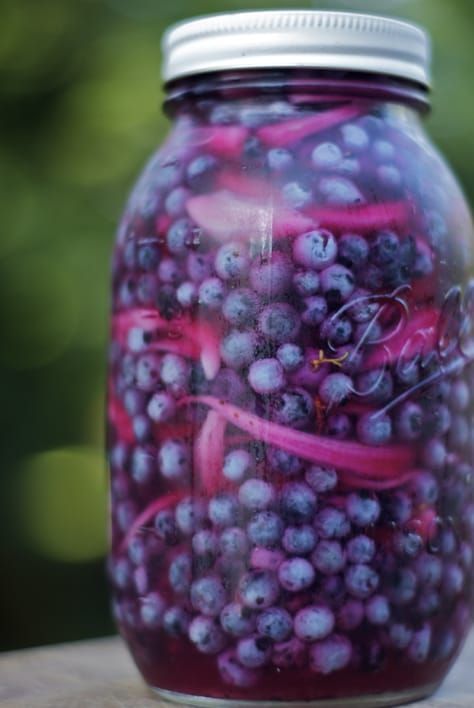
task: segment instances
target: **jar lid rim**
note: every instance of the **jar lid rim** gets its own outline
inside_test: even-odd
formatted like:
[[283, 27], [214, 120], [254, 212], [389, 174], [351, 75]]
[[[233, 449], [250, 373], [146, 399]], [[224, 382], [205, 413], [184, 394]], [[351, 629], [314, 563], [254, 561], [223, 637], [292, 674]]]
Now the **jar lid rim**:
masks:
[[162, 40], [163, 61], [162, 76], [165, 83], [182, 77], [205, 73], [242, 69], [285, 68], [313, 68], [354, 71], [387, 75], [410, 80], [429, 88], [431, 84], [430, 71], [431, 50], [429, 37], [426, 31], [416, 24], [389, 17], [351, 12], [308, 10], [263, 10], [257, 11], [222, 13], [202, 16], [176, 23], [167, 29]]

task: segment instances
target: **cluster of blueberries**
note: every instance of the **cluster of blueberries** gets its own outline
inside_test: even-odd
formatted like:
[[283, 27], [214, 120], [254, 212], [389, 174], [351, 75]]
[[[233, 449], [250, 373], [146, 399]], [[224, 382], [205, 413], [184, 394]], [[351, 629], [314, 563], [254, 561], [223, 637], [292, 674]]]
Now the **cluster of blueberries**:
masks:
[[[164, 324], [158, 333], [132, 326], [111, 349], [112, 390], [127, 419], [127, 434], [112, 414], [110, 438], [114, 547], [110, 563], [117, 621], [127, 637], [189, 642], [198, 652], [214, 656], [223, 682], [244, 689], [257, 683], [263, 667], [304, 667], [323, 675], [357, 664], [378, 669], [391, 651], [416, 664], [452, 657], [463, 634], [472, 572], [472, 540], [474, 533], [470, 418], [472, 367], [465, 366], [423, 388], [423, 378], [433, 374], [416, 359], [400, 368], [398, 357], [367, 368], [365, 359], [386, 347], [401, 305], [436, 288], [436, 260], [445, 250], [446, 222], [441, 201], [421, 193], [422, 159], [416, 165], [409, 144], [394, 142], [394, 123], [368, 114], [303, 137], [294, 145], [280, 139], [283, 122], [305, 121], [304, 110], [280, 100], [256, 106], [208, 105], [203, 136], [187, 117], [181, 131], [148, 167], [132, 198], [124, 220], [114, 265], [114, 317], [126, 312], [153, 310]], [[363, 488], [347, 488], [337, 469], [312, 462], [258, 439], [229, 437], [222, 459], [221, 482], [211, 494], [188, 494], [196, 486], [192, 436], [181, 428], [190, 422], [201, 425], [205, 414], [198, 405], [193, 415], [181, 406], [184, 397], [210, 395], [279, 425], [324, 437], [334, 445], [351, 440], [372, 447], [395, 445], [413, 446], [417, 463], [408, 481], [385, 488], [377, 480], [382, 471], [375, 468]], [[373, 194], [390, 201], [417, 197], [421, 204], [413, 230], [399, 230], [390, 222], [356, 230], [314, 227], [275, 241], [258, 231], [218, 242], [188, 213], [189, 200], [236, 186], [236, 210], [246, 189], [255, 191], [266, 180], [290, 214], [302, 214], [314, 204], [331, 209], [363, 208]], [[177, 493], [179, 497], [150, 516], [138, 530], [133, 525], [157, 500]], [[213, 347], [218, 366], [211, 377], [203, 365], [202, 351]], [[216, 335], [204, 342], [198, 322], [203, 321]], [[179, 336], [180, 322], [190, 321], [189, 336]], [[186, 147], [186, 136], [196, 134], [195, 144]], [[279, 127], [272, 146], [271, 126]], [[160, 438], [163, 427], [172, 433]]]

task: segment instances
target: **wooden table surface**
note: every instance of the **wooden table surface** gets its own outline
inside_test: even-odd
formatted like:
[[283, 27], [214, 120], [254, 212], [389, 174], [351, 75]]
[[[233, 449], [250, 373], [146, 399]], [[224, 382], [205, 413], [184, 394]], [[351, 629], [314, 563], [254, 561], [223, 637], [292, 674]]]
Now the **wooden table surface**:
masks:
[[[102, 639], [8, 653], [0, 654], [0, 705], [6, 707], [45, 708], [163, 708], [170, 705], [154, 699], [142, 682], [121, 640], [114, 637]], [[412, 708], [474, 708], [474, 630], [470, 636], [458, 661], [441, 688], [436, 695], [424, 701], [411, 704]]]

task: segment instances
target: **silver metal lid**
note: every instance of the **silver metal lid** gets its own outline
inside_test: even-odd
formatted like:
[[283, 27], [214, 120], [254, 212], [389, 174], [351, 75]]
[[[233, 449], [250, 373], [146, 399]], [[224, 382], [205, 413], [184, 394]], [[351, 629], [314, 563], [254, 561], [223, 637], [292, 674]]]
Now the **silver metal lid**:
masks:
[[217, 71], [256, 68], [318, 68], [369, 72], [405, 78], [429, 87], [430, 43], [427, 34], [418, 26], [394, 19], [357, 13], [302, 10], [277, 10], [218, 14], [200, 17], [173, 25], [165, 33], [162, 44], [164, 57], [162, 74], [165, 82], [186, 76]]

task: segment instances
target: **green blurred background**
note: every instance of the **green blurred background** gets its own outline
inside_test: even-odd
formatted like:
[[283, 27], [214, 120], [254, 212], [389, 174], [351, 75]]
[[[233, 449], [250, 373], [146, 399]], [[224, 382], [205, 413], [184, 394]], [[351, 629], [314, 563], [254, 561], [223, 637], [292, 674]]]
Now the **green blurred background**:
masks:
[[0, 650], [112, 633], [104, 574], [106, 538], [106, 477], [103, 453], [103, 392], [108, 300], [108, 269], [115, 225], [129, 188], [146, 157], [167, 128], [160, 114], [159, 41], [164, 27], [175, 20], [207, 12], [284, 6], [363, 10], [410, 18], [426, 25], [434, 37], [434, 115], [428, 120], [428, 128], [459, 174], [469, 197], [474, 196], [474, 148], [473, 142], [474, 2], [470, 0], [362, 0], [307, 3], [193, 0], [5, 0], [0, 3], [0, 66], [1, 104], [0, 171], [2, 199], [0, 249], [0, 426], [3, 436], [0, 482]]

